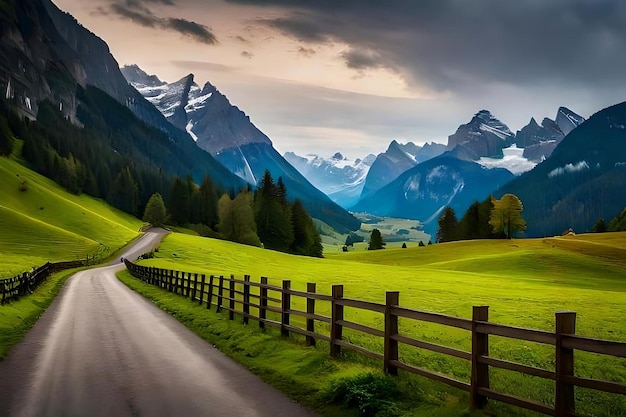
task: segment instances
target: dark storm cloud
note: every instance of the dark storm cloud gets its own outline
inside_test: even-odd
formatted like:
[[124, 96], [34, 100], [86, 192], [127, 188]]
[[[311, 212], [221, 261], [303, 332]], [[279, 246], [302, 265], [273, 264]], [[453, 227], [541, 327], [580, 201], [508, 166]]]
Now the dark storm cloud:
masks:
[[426, 82], [433, 88], [443, 90], [480, 88], [481, 84], [501, 83], [515, 85], [583, 85], [608, 86], [622, 83], [626, 56], [626, 2], [618, 0], [527, 0], [511, 1], [479, 0], [468, 2], [449, 0], [340, 0], [227, 0], [234, 3], [284, 7], [286, 14], [279, 18], [258, 20], [263, 24], [277, 29], [303, 42], [318, 43], [337, 41], [346, 42], [352, 48], [342, 56], [348, 66], [360, 70], [367, 67], [386, 67], [402, 73], [409, 82]]
[[182, 35], [203, 43], [211, 45], [218, 43], [217, 39], [207, 26], [191, 21], [185, 19], [168, 17], [166, 18], [155, 15], [148, 7], [157, 4], [169, 6], [174, 6], [176, 3], [172, 0], [118, 0], [111, 3], [108, 10], [101, 8], [98, 9], [101, 14], [106, 15], [111, 13], [145, 27], [166, 29], [176, 32]]

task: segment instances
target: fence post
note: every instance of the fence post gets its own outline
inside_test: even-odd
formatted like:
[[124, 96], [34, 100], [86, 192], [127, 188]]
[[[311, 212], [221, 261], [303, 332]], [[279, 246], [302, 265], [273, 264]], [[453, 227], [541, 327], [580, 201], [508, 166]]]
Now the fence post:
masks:
[[268, 277], [261, 277], [261, 282], [259, 302], [259, 329], [265, 329], [265, 323], [268, 301], [268, 289], [267, 291]]
[[563, 416], [575, 413], [575, 405], [574, 386], [567, 382], [567, 377], [574, 375], [574, 349], [563, 347], [563, 335], [575, 335], [576, 316], [576, 312], [564, 311], [556, 312], [556, 364], [555, 362], [556, 378], [555, 411], [555, 416]]
[[174, 274], [173, 270], [169, 270], [167, 271], [168, 287], [168, 292], [173, 292], [173, 274]]
[[[189, 297], [191, 294], [191, 272], [187, 272], [187, 291], [185, 291], [185, 297], [189, 298]], [[183, 276], [185, 276], [185, 274], [183, 271]]]
[[233, 320], [235, 312], [234, 313], [235, 305], [235, 277], [236, 276], [232, 275], [230, 276], [229, 289], [229, 320]]
[[[307, 314], [311, 315], [315, 314], [315, 298], [307, 298]], [[310, 317], [307, 317], [306, 322], [306, 330], [312, 333], [315, 331], [314, 318]], [[306, 335], [306, 346], [316, 346], [316, 339], [311, 335]], [[312, 294], [316, 294], [316, 283], [307, 283], [307, 293]]]
[[243, 324], [248, 324], [249, 320], [250, 302], [250, 275], [244, 275], [243, 299]]
[[200, 295], [199, 300], [199, 305], [202, 305], [205, 287], [206, 278], [205, 274], [202, 274], [201, 277]]
[[290, 290], [291, 280], [283, 280], [282, 282], [281, 301], [282, 299], [281, 308], [281, 335], [288, 337], [289, 335], [289, 331], [287, 327], [290, 323], [290, 317], [289, 312], [291, 304], [291, 295], [286, 291]]
[[211, 309], [210, 308], [212, 304], [214, 281], [214, 275], [210, 275], [209, 279], [209, 283], [207, 301], [207, 309]]
[[397, 361], [399, 358], [398, 341], [392, 338], [398, 334], [398, 315], [392, 314], [391, 307], [399, 305], [399, 292], [395, 291], [393, 292], [386, 292], [385, 321], [384, 357], [384, 373], [391, 375], [397, 375], [398, 371], [397, 367], [391, 364], [391, 361]]
[[489, 356], [489, 346], [488, 339], [489, 335], [485, 333], [478, 333], [477, 330], [478, 321], [487, 322], [488, 318], [489, 306], [474, 306], [472, 318], [472, 347], [471, 358], [472, 368], [470, 394], [471, 406], [472, 409], [481, 409], [486, 405], [487, 397], [479, 393], [480, 388], [490, 388], [489, 373], [489, 365], [479, 362], [480, 356]]
[[343, 285], [333, 285], [332, 288], [331, 315], [330, 342], [330, 356], [336, 357], [340, 355], [341, 351], [340, 345], [336, 344], [336, 341], [342, 340], [342, 326], [336, 322], [343, 320], [343, 316], [344, 310], [343, 305], [338, 304], [337, 301], [343, 298]]
[[175, 287], [174, 291], [177, 295], [180, 290], [181, 292], [182, 295], [181, 285], [182, 287], [182, 278], [179, 279], [180, 271], [175, 271]]
[[194, 281], [191, 294], [192, 294], [191, 299], [192, 297], [192, 302], [195, 301], [197, 293], [198, 275], [196, 272], [194, 275]]
[[224, 279], [223, 275], [220, 275], [219, 280], [218, 292], [218, 296], [216, 312], [220, 312], [222, 307], [223, 291], [223, 285]]

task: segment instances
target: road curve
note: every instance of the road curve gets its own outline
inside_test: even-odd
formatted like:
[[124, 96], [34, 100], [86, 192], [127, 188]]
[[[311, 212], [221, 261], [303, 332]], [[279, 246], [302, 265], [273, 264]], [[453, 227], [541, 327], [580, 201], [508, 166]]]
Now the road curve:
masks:
[[[0, 365], [0, 415], [17, 416], [252, 416], [293, 417], [314, 415], [266, 384], [240, 365], [225, 356], [165, 313], [118, 281], [114, 274], [123, 268], [118, 258], [113, 265], [77, 273], [69, 279], [55, 301], [33, 328]], [[134, 258], [157, 244], [161, 236], [157, 233], [146, 233], [124, 257]]]

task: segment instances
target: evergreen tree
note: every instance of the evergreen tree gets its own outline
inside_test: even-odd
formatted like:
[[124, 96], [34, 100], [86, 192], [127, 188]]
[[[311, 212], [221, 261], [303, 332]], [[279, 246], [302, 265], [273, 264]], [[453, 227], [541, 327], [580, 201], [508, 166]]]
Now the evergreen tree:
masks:
[[137, 215], [138, 205], [138, 186], [131, 173], [129, 167], [125, 167], [120, 171], [112, 185], [110, 194], [109, 195], [109, 201], [113, 206], [133, 215]]
[[143, 221], [147, 222], [156, 227], [161, 227], [165, 225], [167, 214], [165, 205], [162, 197], [160, 193], [154, 193], [150, 198], [145, 208], [143, 217]]
[[371, 233], [370, 238], [368, 249], [369, 250], [377, 250], [384, 249], [385, 244], [383, 240], [382, 236], [379, 230], [375, 228], [374, 228]]
[[624, 208], [621, 212], [621, 213], [616, 216], [609, 224], [608, 229], [610, 231], [626, 231], [626, 208]]
[[458, 239], [458, 223], [456, 215], [454, 211], [451, 207], [446, 207], [442, 215], [438, 220], [438, 226], [436, 238], [437, 243], [442, 243], [447, 242], [454, 241]]
[[322, 257], [323, 248], [321, 244], [321, 238], [315, 227], [312, 219], [306, 211], [300, 200], [296, 199], [291, 208], [292, 223], [294, 234], [294, 238], [290, 248], [291, 252], [295, 254], [318, 257]]
[[275, 184], [271, 176], [270, 172], [266, 170], [257, 190], [255, 194], [254, 209], [258, 235], [265, 248], [279, 251], [288, 252], [293, 240], [293, 227], [291, 223], [291, 219], [290, 210], [284, 199], [283, 191]]
[[594, 225], [592, 229], [592, 232], [595, 233], [603, 233], [607, 231], [607, 226], [603, 218], [599, 218]]
[[512, 233], [526, 231], [526, 223], [522, 217], [523, 206], [518, 197], [512, 194], [506, 194], [499, 200], [494, 200], [494, 207], [492, 210], [490, 218], [490, 223], [496, 233], [504, 233], [507, 239], [511, 239], [513, 234]]
[[210, 177], [206, 174], [199, 189], [199, 202], [198, 202], [200, 210], [200, 222], [214, 229], [218, 222], [218, 195], [217, 190]]
[[181, 225], [186, 223], [190, 223], [190, 217], [191, 197], [189, 187], [187, 181], [183, 181], [180, 177], [176, 177], [172, 184], [171, 189], [168, 207], [168, 210], [170, 214], [172, 223], [177, 225]]

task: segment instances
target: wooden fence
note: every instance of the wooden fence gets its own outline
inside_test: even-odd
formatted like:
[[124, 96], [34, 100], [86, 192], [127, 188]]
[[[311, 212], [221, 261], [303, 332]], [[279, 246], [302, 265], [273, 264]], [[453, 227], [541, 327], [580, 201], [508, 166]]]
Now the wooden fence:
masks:
[[[214, 305], [217, 311], [226, 310], [231, 320], [237, 315], [242, 316], [244, 325], [255, 319], [261, 329], [270, 326], [278, 328], [285, 337], [293, 333], [305, 335], [307, 345], [315, 345], [317, 339], [329, 342], [331, 356], [338, 356], [342, 349], [353, 350], [382, 361], [386, 374], [396, 375], [399, 369], [426, 377], [468, 392], [472, 408], [479, 409], [484, 407], [488, 399], [499, 401], [547, 415], [560, 417], [577, 416], [574, 392], [576, 386], [609, 393], [626, 395], [626, 384], [578, 377], [574, 373], [574, 350], [626, 358], [626, 343], [595, 339], [575, 335], [576, 312], [557, 312], [555, 332], [551, 332], [508, 326], [489, 322], [488, 306], [474, 306], [472, 320], [400, 307], [399, 292], [387, 292], [385, 304], [344, 298], [343, 285], [332, 285], [332, 295], [317, 294], [315, 283], [307, 283], [307, 291], [292, 290], [290, 281], [284, 280], [281, 286], [268, 285], [268, 278], [261, 277], [260, 282], [252, 282], [247, 274], [242, 280], [230, 277], [192, 273], [140, 266], [124, 260], [131, 275], [145, 282], [184, 296], [210, 309]], [[513, 371], [553, 381], [555, 385], [555, 406], [508, 394], [502, 393], [490, 388], [490, 367]], [[489, 335], [554, 346], [555, 356], [555, 371], [547, 370], [489, 356]], [[410, 365], [399, 360], [399, 345], [407, 345], [468, 361], [471, 365], [471, 377], [469, 383], [423, 368]], [[399, 318], [431, 323], [464, 330], [471, 333], [471, 352], [465, 351], [415, 339], [399, 333]], [[345, 320], [344, 307], [378, 313], [384, 316], [384, 331]], [[375, 352], [344, 339], [343, 334], [344, 328], [382, 338], [384, 342], [383, 352]], [[330, 303], [330, 317], [316, 314], [316, 302]], [[306, 301], [306, 311], [293, 309], [292, 297], [300, 297]], [[294, 325], [290, 316], [303, 317], [305, 325], [301, 327]], [[320, 328], [327, 329], [327, 333], [316, 332]], [[258, 313], [252, 315], [251, 308]], [[273, 319], [267, 316], [273, 313]], [[316, 326], [316, 322], [325, 324]]]
[[16, 300], [23, 296], [31, 293], [48, 277], [52, 274], [59, 271], [84, 266], [90, 264], [95, 260], [88, 258], [83, 260], [52, 263], [49, 262], [29, 272], [24, 272], [14, 277], [0, 280], [0, 289], [1, 299], [0, 304], [4, 304], [12, 300]]

